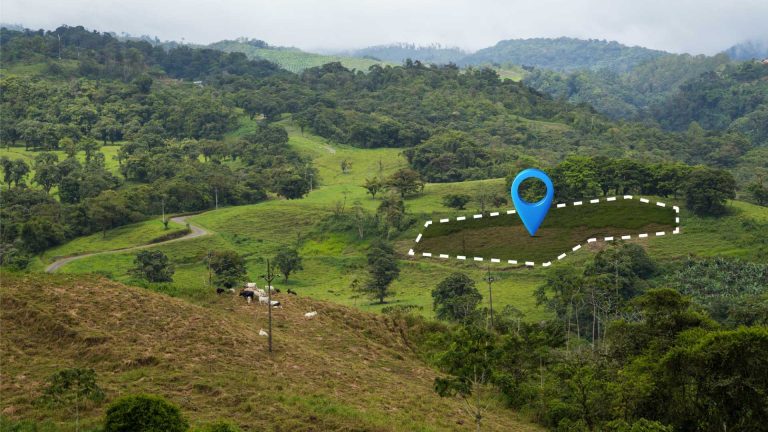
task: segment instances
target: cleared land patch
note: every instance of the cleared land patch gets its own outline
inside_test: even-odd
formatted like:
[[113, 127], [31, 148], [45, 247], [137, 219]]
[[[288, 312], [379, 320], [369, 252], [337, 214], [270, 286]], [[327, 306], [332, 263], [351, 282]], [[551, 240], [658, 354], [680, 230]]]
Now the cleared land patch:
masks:
[[419, 235], [412, 251], [413, 255], [446, 259], [479, 260], [517, 264], [533, 263], [546, 265], [550, 262], [565, 258], [565, 254], [578, 250], [577, 245], [602, 241], [641, 239], [679, 232], [679, 209], [660, 205], [655, 202], [627, 197], [611, 197], [606, 199], [581, 201], [560, 207], [554, 205], [534, 238], [528, 234], [517, 215], [511, 210], [439, 219], [426, 222], [424, 231]]

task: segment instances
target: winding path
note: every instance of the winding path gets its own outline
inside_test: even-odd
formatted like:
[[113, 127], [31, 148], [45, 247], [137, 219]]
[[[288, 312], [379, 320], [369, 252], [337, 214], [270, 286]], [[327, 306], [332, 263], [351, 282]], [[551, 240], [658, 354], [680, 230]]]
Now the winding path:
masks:
[[[45, 270], [48, 273], [53, 273], [63, 266], [73, 261], [80, 259], [97, 255], [117, 253], [147, 248], [175, 242], [188, 240], [211, 234], [211, 232], [203, 228], [190, 223], [189, 226], [191, 232], [182, 237], [160, 242], [141, 245], [105, 251], [82, 254], [65, 257], [58, 259], [46, 267]], [[169, 218], [173, 222], [184, 225], [189, 216], [180, 216]]]

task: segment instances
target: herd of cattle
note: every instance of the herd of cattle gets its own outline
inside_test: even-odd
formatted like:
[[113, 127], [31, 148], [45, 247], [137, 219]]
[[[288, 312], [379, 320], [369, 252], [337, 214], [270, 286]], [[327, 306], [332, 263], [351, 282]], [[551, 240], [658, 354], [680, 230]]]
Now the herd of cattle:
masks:
[[[258, 299], [259, 304], [270, 304], [272, 308], [282, 308], [281, 302], [277, 300], [271, 300], [266, 290], [268, 289], [273, 293], [279, 293], [280, 290], [272, 286], [266, 286], [262, 289], [257, 287], [256, 283], [252, 282], [248, 282], [243, 289], [240, 290], [239, 295], [244, 298], [249, 305], [254, 299]], [[311, 311], [304, 314], [305, 319], [311, 319], [317, 316], [317, 311]], [[221, 294], [225, 292], [235, 293], [234, 288], [227, 289], [217, 288], [217, 294]], [[294, 295], [298, 294], [294, 291], [287, 289], [288, 294]]]

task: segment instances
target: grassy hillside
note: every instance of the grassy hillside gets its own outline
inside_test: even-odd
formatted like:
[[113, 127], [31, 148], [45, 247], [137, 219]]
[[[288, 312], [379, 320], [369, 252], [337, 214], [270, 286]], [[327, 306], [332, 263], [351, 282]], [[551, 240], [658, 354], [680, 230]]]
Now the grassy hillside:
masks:
[[362, 58], [325, 55], [310, 53], [294, 48], [273, 47], [267, 48], [259, 48], [248, 44], [235, 41], [222, 41], [210, 45], [207, 47], [227, 52], [241, 52], [252, 59], [261, 59], [270, 61], [276, 63], [281, 67], [292, 72], [299, 72], [305, 69], [322, 65], [333, 62], [341, 62], [346, 68], [367, 71], [370, 66], [384, 63], [380, 61]]
[[[159, 394], [179, 405], [194, 427], [222, 418], [235, 422], [245, 430], [358, 430], [385, 431], [470, 430], [472, 421], [464, 415], [459, 399], [441, 399], [431, 390], [436, 373], [419, 360], [403, 331], [403, 323], [388, 317], [361, 313], [345, 307], [299, 297], [276, 295], [285, 307], [274, 311], [274, 354], [268, 354], [266, 338], [257, 336], [260, 328], [266, 328], [266, 310], [229, 295], [216, 298], [207, 308], [95, 277], [32, 275], [6, 275], [0, 291], [3, 311], [0, 344], [3, 366], [0, 407], [4, 417], [34, 419], [74, 431], [73, 419], [65, 410], [40, 408], [32, 405], [43, 389], [46, 378], [58, 369], [77, 366], [94, 368], [109, 401], [121, 395], [146, 392]], [[497, 401], [489, 400], [490, 409], [484, 420], [487, 430], [531, 431], [540, 429], [521, 421]], [[82, 413], [82, 427], [98, 426], [105, 407], [92, 405]], [[304, 320], [303, 313], [318, 310], [317, 319]]]

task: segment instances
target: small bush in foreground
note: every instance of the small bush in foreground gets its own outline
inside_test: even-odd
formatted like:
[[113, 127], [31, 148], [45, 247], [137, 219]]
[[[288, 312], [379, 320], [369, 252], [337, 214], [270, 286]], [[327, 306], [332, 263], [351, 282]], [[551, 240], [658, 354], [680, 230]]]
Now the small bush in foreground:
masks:
[[179, 408], [161, 397], [152, 395], [133, 395], [118, 399], [109, 406], [106, 412], [104, 432], [182, 432], [187, 430], [189, 426], [187, 421], [183, 417]]

